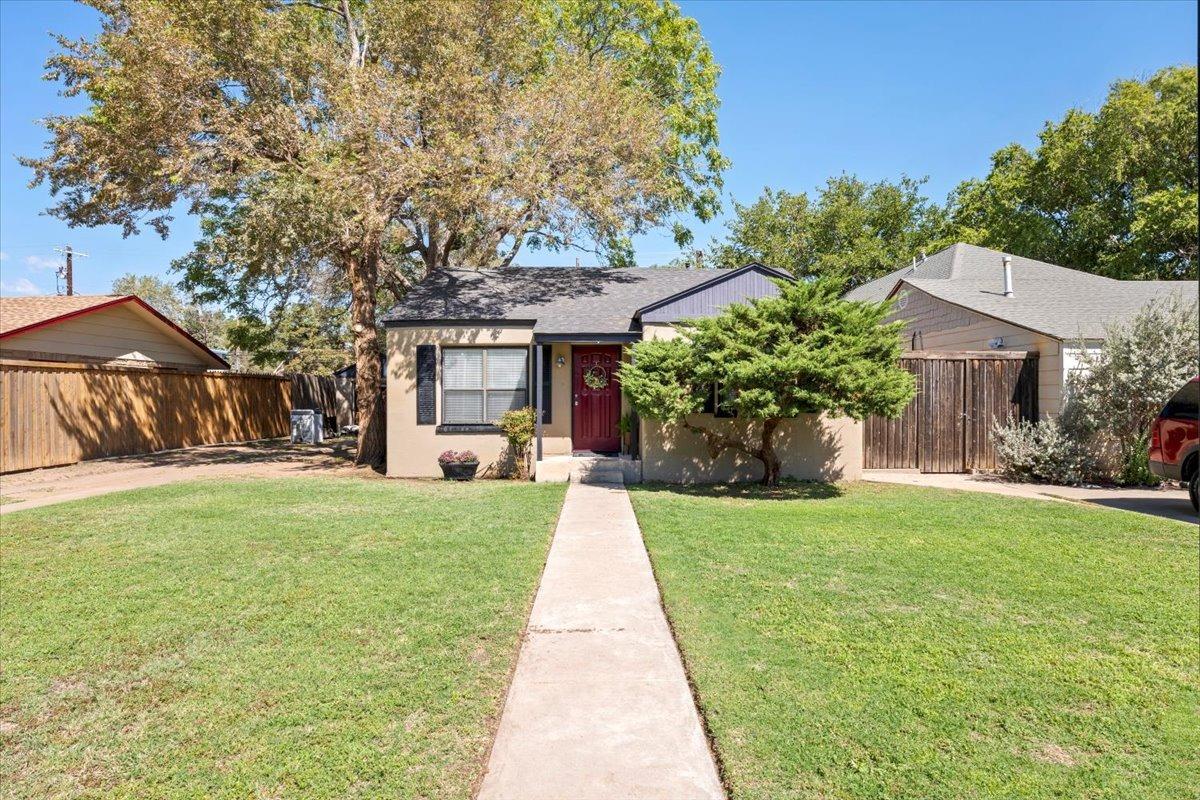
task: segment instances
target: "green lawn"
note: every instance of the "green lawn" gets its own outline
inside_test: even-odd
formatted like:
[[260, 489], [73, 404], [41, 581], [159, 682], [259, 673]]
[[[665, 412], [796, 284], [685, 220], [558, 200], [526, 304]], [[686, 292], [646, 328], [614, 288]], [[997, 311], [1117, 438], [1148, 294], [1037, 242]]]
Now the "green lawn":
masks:
[[845, 487], [797, 486], [766, 495], [756, 488], [687, 490], [653, 485], [630, 489], [668, 610], [735, 798], [1170, 798], [1193, 797], [1200, 768], [1196, 527], [1117, 511], [975, 494], [863, 484]]
[[196, 482], [125, 493], [4, 516], [0, 538], [0, 627], [4, 675], [0, 699], [0, 797], [303, 797], [468, 797], [482, 766], [566, 486], [488, 482], [464, 484], [293, 478], [284, 480]]

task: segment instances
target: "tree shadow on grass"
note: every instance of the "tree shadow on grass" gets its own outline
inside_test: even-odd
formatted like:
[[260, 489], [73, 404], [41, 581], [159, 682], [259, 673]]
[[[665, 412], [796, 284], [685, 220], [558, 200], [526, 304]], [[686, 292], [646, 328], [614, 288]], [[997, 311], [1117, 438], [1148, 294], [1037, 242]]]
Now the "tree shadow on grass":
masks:
[[757, 483], [689, 484], [673, 484], [652, 482], [632, 485], [628, 489], [639, 492], [668, 493], [694, 497], [781, 501], [810, 500], [826, 500], [842, 496], [844, 490], [836, 484], [814, 481], [802, 481], [784, 480], [778, 487], [765, 487]]

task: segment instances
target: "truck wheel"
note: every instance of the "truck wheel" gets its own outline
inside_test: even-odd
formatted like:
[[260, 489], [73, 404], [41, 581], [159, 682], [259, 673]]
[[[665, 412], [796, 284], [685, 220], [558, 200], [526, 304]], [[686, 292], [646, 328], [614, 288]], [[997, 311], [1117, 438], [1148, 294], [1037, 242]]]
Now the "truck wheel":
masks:
[[1200, 481], [1200, 470], [1197, 470], [1192, 476], [1188, 484], [1189, 496], [1194, 509], [1200, 513], [1200, 484], [1197, 482]]

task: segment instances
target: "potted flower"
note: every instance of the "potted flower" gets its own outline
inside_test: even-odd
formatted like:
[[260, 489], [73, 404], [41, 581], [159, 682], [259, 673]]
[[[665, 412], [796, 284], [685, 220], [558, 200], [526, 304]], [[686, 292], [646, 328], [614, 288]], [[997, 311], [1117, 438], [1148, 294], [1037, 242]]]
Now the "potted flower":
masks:
[[460, 451], [448, 450], [439, 455], [438, 460], [445, 480], [469, 481], [474, 479], [479, 466], [479, 461], [477, 456], [473, 451], [467, 450]]

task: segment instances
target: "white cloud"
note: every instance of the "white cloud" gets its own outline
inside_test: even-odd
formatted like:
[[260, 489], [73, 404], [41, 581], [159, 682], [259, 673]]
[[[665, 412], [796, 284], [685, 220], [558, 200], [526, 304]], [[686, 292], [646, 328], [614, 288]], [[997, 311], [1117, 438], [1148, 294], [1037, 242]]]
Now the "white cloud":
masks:
[[5, 251], [0, 251], [0, 261], [4, 261], [8, 259], [8, 255]]
[[60, 265], [60, 260], [56, 258], [49, 258], [37, 255], [32, 255], [24, 257], [24, 263], [29, 267], [36, 270], [56, 270]]
[[0, 280], [0, 294], [5, 295], [25, 295], [25, 296], [46, 294], [45, 292], [26, 278], [18, 278], [10, 282]]

